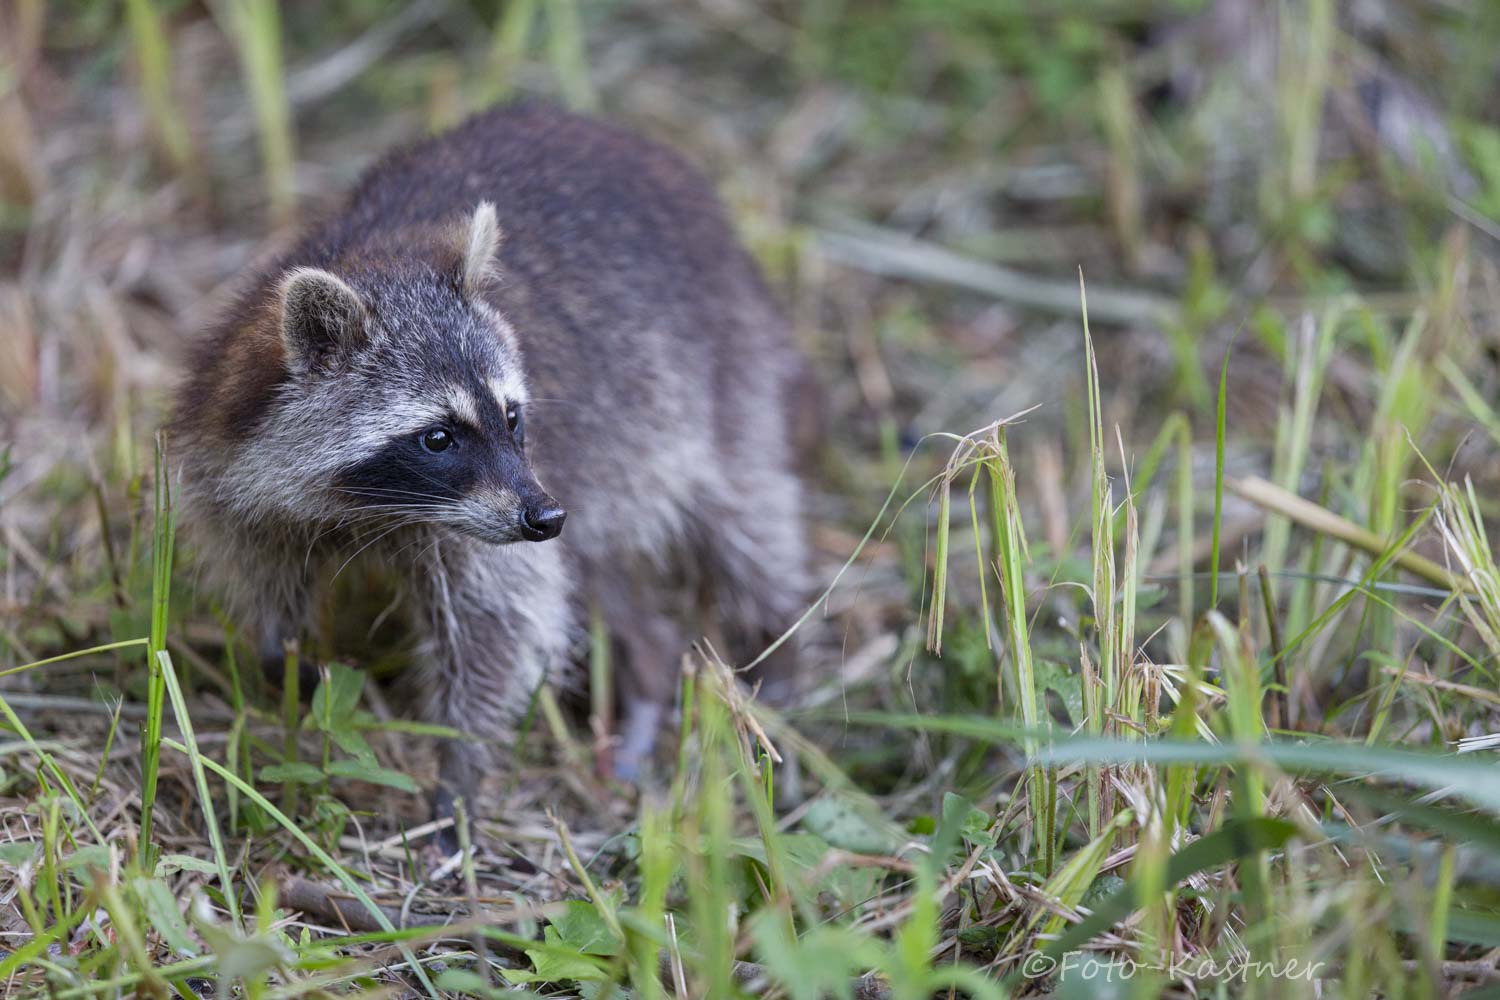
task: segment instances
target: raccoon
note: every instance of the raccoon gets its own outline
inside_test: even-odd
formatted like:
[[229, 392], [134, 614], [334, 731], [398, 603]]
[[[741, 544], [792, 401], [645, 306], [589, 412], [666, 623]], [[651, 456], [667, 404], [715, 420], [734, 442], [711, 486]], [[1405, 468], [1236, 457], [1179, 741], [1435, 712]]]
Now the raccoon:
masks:
[[[810, 371], [751, 259], [738, 243], [709, 184], [671, 150], [622, 129], [539, 104], [503, 106], [385, 158], [366, 173], [346, 202], [261, 273], [194, 348], [169, 432], [180, 470], [183, 516], [209, 580], [277, 662], [284, 641], [307, 633], [319, 590], [356, 551], [377, 552], [404, 580], [405, 605], [417, 637], [419, 714], [476, 738], [442, 743], [434, 806], [442, 816], [459, 794], [470, 798], [546, 673], [563, 667], [596, 612], [612, 637], [622, 722], [613, 764], [621, 777], [634, 778], [675, 697], [678, 668], [705, 611], [744, 658], [792, 624], [808, 590], [803, 494], [790, 415], [806, 402]], [[765, 681], [787, 690], [797, 673], [784, 646]]]

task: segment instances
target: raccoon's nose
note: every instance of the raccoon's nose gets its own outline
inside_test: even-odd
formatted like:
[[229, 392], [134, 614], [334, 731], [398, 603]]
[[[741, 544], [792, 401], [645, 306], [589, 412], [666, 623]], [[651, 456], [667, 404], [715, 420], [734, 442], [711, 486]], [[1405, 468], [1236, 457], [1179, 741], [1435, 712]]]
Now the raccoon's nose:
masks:
[[549, 499], [540, 503], [529, 505], [523, 510], [521, 532], [525, 539], [531, 541], [544, 541], [557, 537], [561, 531], [567, 513], [555, 502]]

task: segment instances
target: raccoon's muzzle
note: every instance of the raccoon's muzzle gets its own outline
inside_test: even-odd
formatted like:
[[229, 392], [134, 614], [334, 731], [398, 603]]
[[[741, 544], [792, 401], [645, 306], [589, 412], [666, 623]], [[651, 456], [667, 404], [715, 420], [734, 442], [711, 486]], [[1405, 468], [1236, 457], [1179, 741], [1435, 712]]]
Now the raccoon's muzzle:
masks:
[[527, 503], [522, 512], [521, 519], [521, 534], [526, 541], [545, 541], [556, 537], [560, 534], [567, 512], [554, 500], [548, 497], [541, 500]]

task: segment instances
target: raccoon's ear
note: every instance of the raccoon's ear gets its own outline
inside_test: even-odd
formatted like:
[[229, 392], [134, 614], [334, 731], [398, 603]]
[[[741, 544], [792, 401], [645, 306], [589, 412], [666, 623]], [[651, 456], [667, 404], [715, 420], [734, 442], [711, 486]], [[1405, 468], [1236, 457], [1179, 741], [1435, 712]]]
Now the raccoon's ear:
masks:
[[325, 367], [364, 340], [366, 317], [364, 305], [358, 294], [340, 278], [324, 270], [304, 267], [293, 270], [283, 280], [281, 286], [281, 330], [289, 364], [294, 370], [305, 374]]
[[476, 208], [468, 226], [463, 265], [463, 286], [466, 292], [474, 294], [480, 291], [493, 276], [495, 257], [501, 241], [501, 233], [497, 222], [495, 205], [488, 201], [481, 201]]

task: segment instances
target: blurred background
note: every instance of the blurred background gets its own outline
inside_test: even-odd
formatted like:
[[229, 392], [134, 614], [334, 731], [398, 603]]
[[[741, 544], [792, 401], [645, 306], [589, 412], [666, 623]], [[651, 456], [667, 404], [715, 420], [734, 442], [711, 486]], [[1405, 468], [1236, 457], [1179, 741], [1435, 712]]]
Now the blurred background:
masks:
[[[1029, 442], [1065, 441], [1079, 383], [1078, 274], [1087, 279], [1114, 421], [1212, 413], [1214, 375], [1237, 330], [1230, 419], [1236, 461], [1267, 463], [1278, 398], [1301, 318], [1345, 302], [1338, 355], [1327, 370], [1344, 427], [1318, 427], [1311, 443], [1322, 455], [1369, 432], [1370, 375], [1417, 314], [1429, 323], [1414, 360], [1435, 365], [1427, 392], [1492, 401], [1488, 356], [1500, 194], [1500, 125], [1496, 97], [1500, 5], [1439, 0], [1067, 2], [944, 0], [617, 2], [565, 0], [279, 3], [263, 0], [10, 1], [3, 10], [4, 64], [0, 69], [0, 388], [9, 432], [33, 419], [4, 495], [13, 495], [88, 441], [102, 468], [132, 468], [141, 428], [153, 425], [176, 352], [247, 265], [286, 238], [288, 226], [331, 205], [375, 154], [509, 96], [539, 96], [630, 124], [676, 145], [714, 177], [827, 377], [836, 436], [853, 458], [900, 450], [932, 430], [960, 431], [1041, 402]], [[1430, 416], [1473, 416], [1461, 405]]]
[[[1225, 465], [1230, 475], [1263, 474], [1386, 537], [1419, 501], [1417, 445], [1433, 466], [1495, 482], [1497, 249], [1500, 245], [1500, 4], [1417, 0], [1072, 0], [819, 0], [803, 3], [554, 0], [284, 3], [265, 0], [8, 1], [0, 13], [0, 434], [11, 445], [0, 493], [13, 639], [29, 652], [61, 638], [46, 590], [99, 579], [102, 519], [131, 517], [180, 351], [254, 262], [288, 240], [298, 221], [331, 207], [373, 156], [497, 101], [527, 95], [597, 113], [673, 143], [714, 178], [825, 380], [830, 420], [815, 531], [831, 568], [848, 556], [917, 441], [936, 432], [961, 433], [1037, 405], [1012, 443], [1042, 579], [1069, 575], [1090, 490], [1079, 276], [1100, 355], [1109, 472], [1153, 473], [1169, 451], [1188, 466], [1198, 502], [1176, 513], [1202, 526], [1212, 482], [1217, 379], [1227, 355]], [[879, 635], [922, 602], [924, 525], [890, 537], [890, 573], [874, 570], [856, 610]], [[1243, 554], [1265, 519], [1231, 491], [1223, 513], [1223, 551]], [[1201, 565], [1208, 539], [1189, 532], [1148, 551], [1155, 570]], [[1257, 559], [1280, 571], [1297, 536], [1274, 518]], [[1183, 496], [1153, 509], [1157, 529]]]
[[[1500, 517], [1500, 2], [1459, 0], [416, 0], [123, 0], [0, 1], [0, 669], [149, 631], [153, 442], [184, 347], [251, 267], [338, 200], [373, 157], [497, 101], [529, 96], [601, 115], [672, 143], [711, 176], [823, 377], [828, 441], [813, 481], [812, 532], [825, 584], [877, 527], [807, 635], [816, 684], [802, 707], [843, 770], [902, 834], [931, 829], [941, 793], [952, 788], [1013, 818], [1018, 757], [935, 734], [828, 725], [843, 707], [1011, 716], [1016, 684], [975, 566], [982, 515], [928, 500], [957, 435], [1027, 411], [1006, 434], [1027, 545], [1020, 618], [1030, 617], [1035, 687], [1054, 721], [1106, 733], [1150, 732], [1189, 655], [1193, 621], [1216, 602], [1261, 655], [1270, 731], [1345, 738], [1350, 761], [1377, 738], [1441, 748], [1500, 730], [1491, 664], [1500, 651], [1500, 595], [1483, 520]], [[103, 698], [143, 692], [139, 663], [95, 655], [7, 678], [7, 701], [64, 748], [82, 786], [114, 733]], [[230, 631], [187, 572], [174, 576], [171, 640], [207, 738], [233, 741], [247, 718], [275, 720], [243, 700]], [[1338, 854], [1317, 881], [1289, 875], [1287, 938], [1306, 942], [1337, 906], [1353, 952], [1368, 946], [1393, 984], [1412, 950], [1369, 937], [1370, 914], [1420, 912], [1432, 882], [1419, 874], [1390, 892], [1376, 864], [1356, 891]], [[585, 855], [628, 826], [630, 814], [566, 765], [574, 827]], [[1090, 658], [1117, 655], [1146, 682], [1127, 718], [1088, 710]], [[503, 821], [540, 843], [560, 780], [547, 770], [512, 779]], [[421, 797], [358, 786], [372, 828], [426, 817]], [[338, 654], [378, 673], [407, 657], [360, 623]], [[981, 919], [1027, 940], [1036, 924], [1012, 922], [1035, 901], [1004, 884]], [[1102, 440], [1091, 441], [1081, 279], [1098, 363]], [[1017, 822], [1003, 843], [1012, 872], [1035, 862], [1029, 823]], [[422, 772], [408, 738], [378, 745], [401, 774]], [[1434, 984], [1448, 977], [1441, 926], [1421, 956]], [[1394, 539], [1430, 560], [1397, 573], [1381, 551]], [[326, 794], [316, 808], [331, 845], [348, 815]], [[860, 847], [810, 809], [796, 820], [839, 846]], [[1221, 693], [1208, 692], [1199, 732], [1224, 731]], [[1202, 831], [1222, 818], [1223, 787], [1204, 786]], [[1458, 601], [1444, 564], [1490, 582]], [[182, 844], [197, 833], [186, 806], [162, 822]], [[885, 916], [839, 897], [838, 914], [886, 928]], [[128, 802], [136, 770], [117, 753], [109, 772]], [[1117, 517], [1101, 518], [1098, 468], [1112, 478]], [[1284, 785], [1274, 811], [1307, 816], [1308, 805]], [[953, 579], [935, 573], [948, 555], [939, 517], [952, 521]], [[1493, 913], [1495, 876], [1467, 899]], [[989, 962], [995, 939], [974, 939], [963, 954]], [[1085, 797], [1076, 771], [1053, 806]], [[0, 793], [24, 800], [31, 786], [5, 778]], [[1214, 938], [1223, 921], [1205, 916], [1193, 932]], [[503, 850], [484, 863], [512, 878]], [[564, 765], [579, 759], [554, 727]]]

